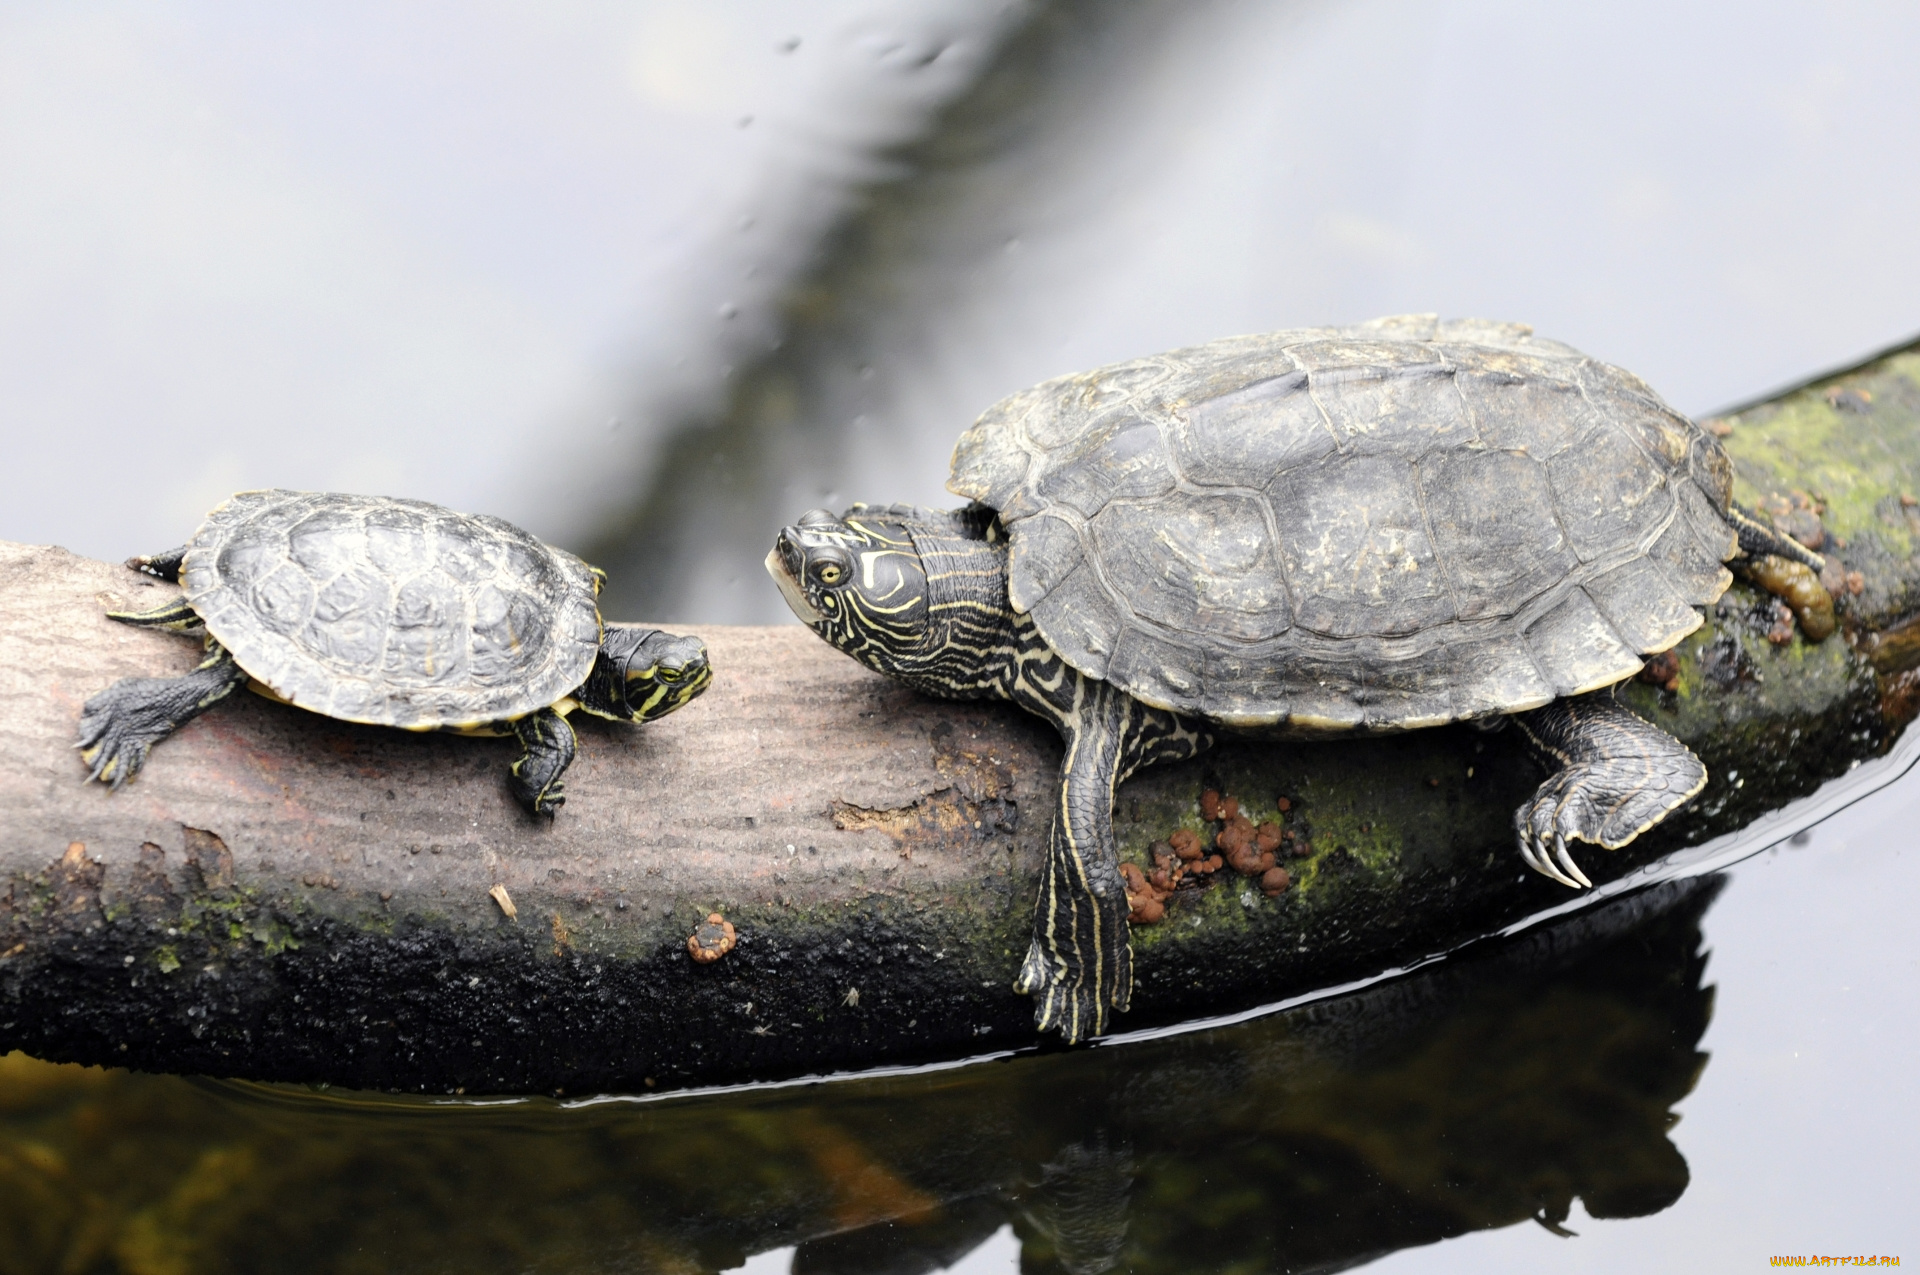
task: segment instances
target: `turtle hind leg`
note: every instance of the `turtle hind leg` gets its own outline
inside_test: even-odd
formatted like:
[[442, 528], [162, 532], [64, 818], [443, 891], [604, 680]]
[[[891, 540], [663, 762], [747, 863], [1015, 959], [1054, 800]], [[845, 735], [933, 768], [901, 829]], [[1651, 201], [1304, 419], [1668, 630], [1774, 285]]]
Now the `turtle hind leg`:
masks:
[[561, 777], [576, 755], [576, 739], [573, 729], [563, 716], [551, 708], [546, 708], [507, 723], [522, 746], [522, 753], [510, 768], [509, 785], [516, 799], [532, 814], [553, 816], [566, 799]]
[[1573, 888], [1592, 887], [1567, 850], [1568, 841], [1583, 840], [1613, 850], [1625, 845], [1693, 798], [1706, 785], [1707, 769], [1684, 744], [1617, 704], [1607, 690], [1514, 715], [1533, 750], [1556, 771], [1515, 814], [1514, 825], [1524, 860], [1537, 871]]
[[77, 745], [91, 778], [118, 787], [141, 769], [152, 746], [223, 699], [247, 679], [225, 648], [213, 643], [201, 665], [185, 676], [174, 678], [130, 678], [119, 681], [85, 702], [80, 720]]
[[137, 556], [126, 560], [124, 565], [131, 569], [171, 582], [178, 582], [184, 559], [190, 546], [185, 545], [154, 555]]

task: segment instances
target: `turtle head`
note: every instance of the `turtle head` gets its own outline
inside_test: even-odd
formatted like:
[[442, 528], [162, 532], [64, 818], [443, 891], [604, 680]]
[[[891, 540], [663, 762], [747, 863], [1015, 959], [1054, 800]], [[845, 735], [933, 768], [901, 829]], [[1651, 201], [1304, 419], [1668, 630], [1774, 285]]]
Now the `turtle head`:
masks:
[[765, 564], [795, 613], [825, 640], [867, 666], [932, 694], [956, 699], [1000, 696], [1019, 655], [1011, 634], [1017, 621], [1008, 598], [1006, 543], [993, 510], [979, 504], [948, 512], [905, 505], [854, 506], [839, 517], [821, 509], [810, 512], [780, 532]]
[[592, 675], [576, 696], [584, 709], [599, 716], [638, 723], [649, 722], [675, 711], [701, 694], [711, 682], [711, 670], [704, 644], [698, 638], [637, 626], [607, 625], [603, 633], [600, 651]]
[[880, 672], [902, 676], [902, 660], [910, 660], [925, 644], [928, 626], [928, 577], [907, 523], [890, 517], [866, 515], [858, 506], [842, 518], [824, 510], [812, 510], [780, 532], [765, 564], [793, 611], [824, 640]]

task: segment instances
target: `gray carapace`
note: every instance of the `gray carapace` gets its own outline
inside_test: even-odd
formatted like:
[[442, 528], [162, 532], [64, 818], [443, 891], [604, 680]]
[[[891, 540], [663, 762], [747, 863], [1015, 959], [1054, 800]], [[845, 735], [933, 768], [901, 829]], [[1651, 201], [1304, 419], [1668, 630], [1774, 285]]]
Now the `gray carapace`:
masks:
[[150, 611], [108, 613], [122, 623], [183, 632], [204, 628], [206, 657], [192, 673], [172, 679], [123, 679], [86, 702], [78, 743], [91, 778], [118, 786], [139, 771], [153, 745], [245, 683], [263, 695], [341, 720], [405, 728], [517, 736], [523, 751], [510, 769], [509, 788], [531, 813], [552, 815], [565, 800], [561, 776], [575, 755], [575, 735], [565, 716], [574, 709], [636, 725], [666, 715], [702, 693], [712, 676], [701, 641], [641, 627], [603, 625], [596, 600], [604, 576], [595, 568], [499, 519], [458, 513], [422, 501], [267, 489], [238, 493], [209, 514], [189, 544], [171, 552], [130, 560], [127, 566], [182, 585], [182, 596]]
[[1067, 743], [1032, 945], [1015, 986], [1037, 998], [1037, 1022], [1073, 1040], [1103, 1031], [1108, 1006], [1126, 1009], [1131, 983], [1127, 907], [1110, 823], [1114, 787], [1141, 766], [1196, 754], [1222, 729], [1323, 736], [1512, 717], [1553, 772], [1514, 820], [1528, 865], [1570, 887], [1590, 884], [1566, 848], [1571, 840], [1621, 847], [1700, 792], [1707, 773], [1688, 748], [1613, 702], [1611, 688], [1692, 631], [1732, 579], [1725, 563], [1747, 552], [1820, 562], [1731, 504], [1731, 463], [1715, 439], [1664, 404], [1641, 380], [1515, 325], [1406, 315], [1362, 325], [1234, 338], [1051, 381], [995, 404], [958, 442], [949, 488], [975, 503], [952, 514], [896, 505], [810, 513], [781, 533], [767, 565], [795, 611], [832, 645], [932, 695], [1005, 698], [1055, 723]]

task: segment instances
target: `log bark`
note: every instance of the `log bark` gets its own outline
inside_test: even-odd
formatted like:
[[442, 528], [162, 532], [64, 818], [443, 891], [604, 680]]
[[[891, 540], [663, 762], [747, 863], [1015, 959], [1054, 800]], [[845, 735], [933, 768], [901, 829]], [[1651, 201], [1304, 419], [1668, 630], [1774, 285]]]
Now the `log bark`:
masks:
[[[1041, 724], [1005, 706], [929, 701], [853, 664], [798, 627], [706, 629], [716, 685], [680, 714], [640, 729], [584, 722], [565, 809], [551, 824], [524, 816], [504, 791], [511, 742], [356, 727], [241, 695], [161, 743], [139, 778], [115, 793], [87, 782], [71, 742], [81, 703], [118, 677], [184, 672], [198, 656], [191, 641], [107, 622], [105, 609], [158, 602], [170, 586], [56, 549], [0, 544], [0, 705], [0, 1045], [56, 1060], [400, 1090], [514, 1092], [656, 1089], [958, 1056], [1033, 1043], [1030, 1001], [1009, 991], [1029, 931], [1059, 746]], [[1451, 728], [1329, 746], [1231, 744], [1193, 763], [1144, 773], [1119, 791], [1116, 820], [1124, 857], [1144, 863], [1148, 843], [1185, 827], [1210, 840], [1198, 798], [1211, 787], [1294, 832], [1293, 888], [1271, 899], [1229, 871], [1170, 898], [1163, 923], [1135, 929], [1137, 984], [1129, 1031], [1269, 1002], [1409, 963], [1566, 901], [1564, 888], [1523, 869], [1511, 837], [1510, 813], [1540, 777], [1506, 733]], [[1631, 684], [1627, 702], [1689, 743], [1714, 774], [1695, 805], [1620, 853], [1578, 847], [1586, 872], [1602, 883], [1741, 825], [1887, 748], [1920, 704], [1920, 507], [1920, 355], [1908, 348], [1719, 421], [1736, 461], [1741, 498], [1824, 545], [1842, 631], [1815, 645], [1783, 623], [1771, 597], [1740, 583], [1681, 648], [1665, 685]], [[693, 962], [687, 939], [715, 911], [736, 927], [737, 945], [717, 962]]]

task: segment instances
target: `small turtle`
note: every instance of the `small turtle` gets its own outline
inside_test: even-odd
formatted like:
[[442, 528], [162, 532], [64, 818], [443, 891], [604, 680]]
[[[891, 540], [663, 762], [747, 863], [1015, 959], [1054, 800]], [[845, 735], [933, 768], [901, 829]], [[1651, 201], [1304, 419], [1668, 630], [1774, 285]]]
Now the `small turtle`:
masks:
[[1141, 766], [1194, 756], [1222, 729], [1284, 737], [1399, 731], [1463, 720], [1513, 719], [1555, 772], [1514, 818], [1522, 855], [1531, 868], [1572, 887], [1590, 884], [1565, 847], [1573, 839], [1621, 847], [1703, 788], [1706, 770], [1683, 744], [1614, 703], [1611, 688], [1694, 630], [1732, 580], [1725, 561], [1769, 553], [1818, 569], [1820, 559], [1732, 506], [1730, 461], [1716, 439], [1668, 407], [1638, 379], [1516, 325], [1407, 316], [1361, 325], [1230, 339], [1047, 382], [992, 406], [957, 444], [949, 488], [974, 503], [950, 513], [897, 505], [810, 512], [781, 532], [766, 564], [792, 607], [820, 636], [862, 662], [935, 696], [1007, 699], [1055, 724], [1067, 743], [1034, 935], [1015, 988], [1037, 997], [1036, 1021], [1072, 1041], [1103, 1030], [1109, 1004], [1125, 1010], [1132, 985], [1127, 906], [1111, 825], [1114, 787]]
[[121, 680], [85, 703], [77, 742], [92, 778], [117, 787], [140, 770], [151, 746], [246, 683], [262, 695], [337, 719], [409, 729], [515, 736], [523, 747], [508, 781], [514, 795], [530, 812], [552, 815], [565, 800], [561, 776], [575, 755], [575, 735], [565, 716], [575, 708], [610, 720], [639, 723], [665, 716], [703, 692], [711, 675], [703, 642], [653, 629], [602, 624], [596, 601], [604, 573], [500, 519], [463, 514], [421, 501], [267, 489], [238, 493], [210, 513], [189, 544], [166, 553], [132, 559], [127, 566], [184, 586], [180, 597], [150, 611], [107, 613], [124, 624], [182, 632], [204, 626], [206, 659], [183, 678]]

